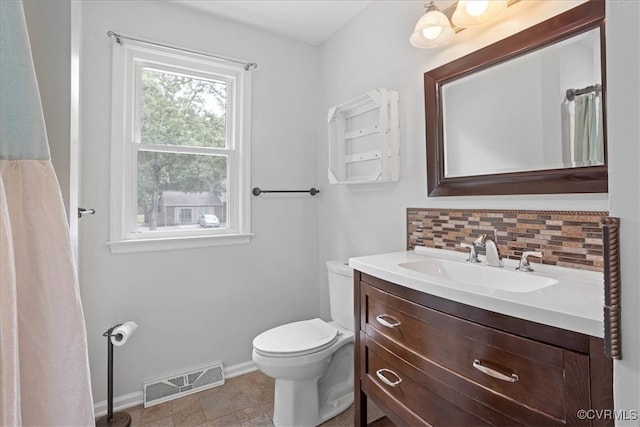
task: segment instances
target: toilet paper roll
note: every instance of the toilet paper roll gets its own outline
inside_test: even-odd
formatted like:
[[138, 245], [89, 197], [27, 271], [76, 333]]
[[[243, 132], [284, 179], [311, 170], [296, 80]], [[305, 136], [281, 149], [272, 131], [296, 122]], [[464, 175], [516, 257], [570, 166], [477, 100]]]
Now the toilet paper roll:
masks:
[[113, 330], [111, 334], [111, 343], [116, 346], [121, 346], [125, 344], [130, 337], [134, 334], [138, 327], [135, 321], [127, 321]]

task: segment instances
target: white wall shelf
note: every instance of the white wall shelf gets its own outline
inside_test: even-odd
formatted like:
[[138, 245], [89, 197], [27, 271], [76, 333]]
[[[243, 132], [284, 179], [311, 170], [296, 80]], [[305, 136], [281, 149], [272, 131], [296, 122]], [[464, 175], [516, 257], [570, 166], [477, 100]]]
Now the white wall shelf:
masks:
[[399, 181], [399, 139], [398, 92], [385, 89], [375, 89], [361, 96], [329, 109], [328, 115], [329, 137], [329, 161], [328, 176], [330, 184], [354, 184]]

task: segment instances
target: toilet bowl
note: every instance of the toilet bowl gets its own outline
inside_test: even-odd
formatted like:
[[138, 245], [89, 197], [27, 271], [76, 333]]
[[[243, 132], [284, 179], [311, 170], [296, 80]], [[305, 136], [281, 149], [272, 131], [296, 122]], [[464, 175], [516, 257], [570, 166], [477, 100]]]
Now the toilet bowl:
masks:
[[346, 410], [353, 402], [353, 366], [353, 345], [354, 339], [353, 324], [353, 293], [352, 270], [342, 262], [328, 261], [327, 265], [329, 272], [329, 290], [332, 321], [326, 322], [318, 318], [295, 322], [275, 327], [260, 334], [253, 341], [253, 361], [262, 372], [275, 379], [274, 408], [273, 422], [278, 427], [294, 426], [298, 427], [318, 425]]

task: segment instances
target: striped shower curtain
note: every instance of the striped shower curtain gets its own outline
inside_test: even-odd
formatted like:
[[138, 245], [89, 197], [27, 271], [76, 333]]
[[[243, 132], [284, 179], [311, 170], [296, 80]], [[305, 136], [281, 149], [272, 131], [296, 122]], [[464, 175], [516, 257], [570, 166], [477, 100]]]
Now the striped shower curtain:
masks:
[[22, 2], [18, 0], [0, 0], [0, 426], [95, 426], [89, 374], [86, 334], [72, 249], [60, 189], [51, 163], [42, 110], [30, 48]]

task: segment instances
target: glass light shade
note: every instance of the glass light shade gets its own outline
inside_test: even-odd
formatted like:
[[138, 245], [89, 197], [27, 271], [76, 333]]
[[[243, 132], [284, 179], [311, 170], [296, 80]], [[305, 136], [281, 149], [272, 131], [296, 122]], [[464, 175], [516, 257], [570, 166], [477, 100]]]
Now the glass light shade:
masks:
[[423, 48], [433, 48], [441, 46], [449, 42], [455, 34], [447, 17], [432, 4], [427, 7], [427, 11], [418, 21], [415, 27], [414, 31], [410, 37], [410, 42], [414, 47]]
[[508, 0], [460, 0], [452, 17], [452, 21], [457, 27], [466, 28], [484, 24], [491, 21], [507, 8]]

